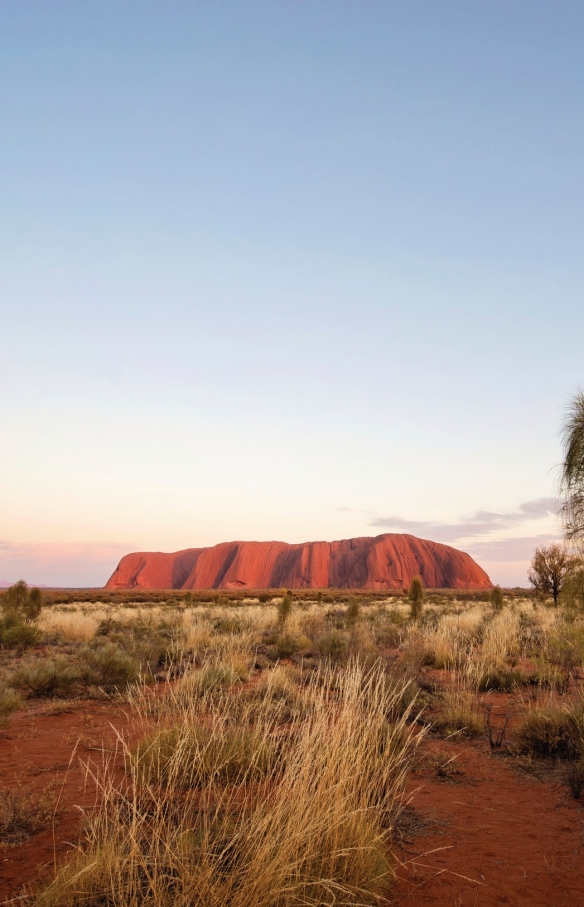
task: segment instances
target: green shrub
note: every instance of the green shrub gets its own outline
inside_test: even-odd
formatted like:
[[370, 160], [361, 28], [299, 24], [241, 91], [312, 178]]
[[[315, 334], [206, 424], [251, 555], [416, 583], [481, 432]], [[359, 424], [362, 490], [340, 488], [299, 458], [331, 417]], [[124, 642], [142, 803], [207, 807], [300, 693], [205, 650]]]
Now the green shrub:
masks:
[[42, 634], [39, 629], [28, 624], [17, 624], [1, 631], [0, 632], [0, 640], [3, 646], [10, 648], [15, 648], [21, 651], [38, 644], [42, 638]]
[[23, 666], [13, 673], [9, 678], [8, 682], [10, 686], [25, 690], [36, 696], [51, 695], [66, 695], [81, 679], [80, 672], [76, 666], [62, 658], [55, 659], [40, 659]]
[[275, 645], [278, 657], [284, 659], [289, 658], [303, 648], [301, 641], [287, 633], [277, 638]]
[[232, 664], [219, 664], [206, 665], [202, 670], [190, 673], [181, 680], [179, 692], [184, 695], [198, 697], [214, 693], [239, 682], [242, 679]]
[[517, 747], [519, 752], [541, 757], [552, 756], [569, 759], [575, 759], [584, 756], [584, 698], [574, 705], [566, 707], [550, 706], [546, 708], [533, 708], [526, 713], [516, 732]]
[[414, 576], [411, 581], [408, 591], [408, 596], [410, 603], [410, 616], [412, 620], [418, 620], [421, 616], [423, 608], [424, 592], [424, 587], [421, 578], [418, 576]]
[[111, 690], [125, 687], [138, 679], [139, 673], [138, 665], [135, 659], [114, 643], [110, 642], [104, 644], [86, 647], [82, 652], [81, 656], [87, 666], [85, 677], [87, 683], [99, 686], [106, 690]]
[[490, 600], [492, 605], [495, 610], [500, 611], [504, 606], [504, 597], [503, 592], [500, 586], [496, 584], [491, 591], [490, 596]]
[[319, 637], [316, 644], [316, 649], [319, 655], [330, 659], [336, 661], [343, 659], [348, 654], [349, 642], [346, 636], [338, 630], [334, 629]]
[[12, 612], [16, 613], [21, 619], [27, 622], [32, 622], [38, 618], [42, 609], [43, 603], [43, 596], [41, 590], [37, 588], [30, 589], [24, 581], [20, 580], [8, 589], [3, 598], [2, 602], [3, 610], [5, 614]]
[[19, 694], [13, 690], [0, 685], [0, 725], [4, 725], [11, 714], [19, 709], [23, 707], [23, 701]]
[[512, 692], [515, 688], [523, 683], [525, 679], [521, 671], [515, 670], [502, 666], [494, 666], [483, 673], [478, 682], [477, 686], [478, 692], [489, 692], [493, 691], [508, 692]]
[[281, 630], [283, 630], [291, 614], [293, 604], [292, 591], [287, 590], [277, 605], [278, 623]]
[[236, 634], [240, 632], [242, 628], [241, 621], [236, 618], [216, 618], [213, 622], [213, 628], [217, 633], [226, 634]]

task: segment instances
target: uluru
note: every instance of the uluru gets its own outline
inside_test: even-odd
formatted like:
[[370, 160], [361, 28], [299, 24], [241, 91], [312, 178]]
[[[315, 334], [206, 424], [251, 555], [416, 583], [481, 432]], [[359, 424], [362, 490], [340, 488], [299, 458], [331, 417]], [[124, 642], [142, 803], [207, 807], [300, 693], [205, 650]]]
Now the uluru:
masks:
[[324, 541], [301, 543], [238, 541], [221, 543], [211, 547], [185, 549], [174, 553], [150, 552], [136, 552], [125, 555], [104, 588], [123, 589], [248, 589], [253, 590], [278, 589], [329, 588], [383, 590], [406, 588], [416, 574], [428, 588], [487, 589], [493, 586], [485, 571], [466, 553], [446, 545], [405, 534], [386, 533], [373, 537], [361, 537], [329, 542]]

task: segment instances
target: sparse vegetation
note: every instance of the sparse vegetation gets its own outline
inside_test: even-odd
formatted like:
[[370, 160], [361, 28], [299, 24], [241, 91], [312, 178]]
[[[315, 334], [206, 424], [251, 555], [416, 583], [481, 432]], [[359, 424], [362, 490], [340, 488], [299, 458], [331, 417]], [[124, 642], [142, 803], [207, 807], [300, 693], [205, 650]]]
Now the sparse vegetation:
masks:
[[21, 696], [14, 690], [0, 684], [0, 726], [5, 725], [12, 714], [22, 707], [23, 703]]
[[411, 581], [408, 591], [408, 596], [410, 603], [410, 615], [412, 620], [418, 620], [421, 616], [423, 607], [424, 595], [424, 587], [421, 578], [418, 576], [414, 576]]
[[516, 732], [517, 747], [520, 752], [539, 757], [555, 756], [567, 759], [576, 759], [584, 755], [584, 699], [580, 698], [574, 705], [561, 705], [551, 704], [547, 706], [530, 708], [525, 714]]
[[504, 595], [502, 590], [499, 585], [495, 585], [491, 591], [490, 600], [492, 605], [495, 610], [499, 611], [503, 608], [504, 604]]
[[54, 791], [50, 788], [46, 789], [39, 795], [38, 791], [18, 785], [7, 790], [0, 791], [0, 845], [14, 845], [22, 842], [48, 825], [54, 812], [56, 797]]
[[475, 699], [471, 691], [462, 687], [446, 691], [443, 695], [441, 707], [434, 723], [445, 735], [450, 736], [456, 735], [470, 737], [476, 737], [481, 734], [483, 727], [483, 720]]
[[63, 696], [70, 692], [74, 685], [80, 681], [81, 676], [77, 667], [70, 662], [63, 658], [52, 659], [48, 658], [26, 663], [9, 676], [8, 682], [11, 687], [25, 691], [34, 696]]
[[[114, 891], [116, 905], [180, 902], [220, 907], [232, 903], [247, 907], [329, 904], [332, 890], [337, 904], [377, 904], [393, 875], [386, 848], [397, 800], [417, 739], [405, 731], [404, 718], [389, 727], [385, 716], [392, 708], [392, 695], [386, 692], [380, 671], [366, 673], [355, 663], [338, 673], [328, 668], [313, 678], [306, 691], [313, 705], [308, 717], [294, 720], [287, 736], [232, 729], [220, 721], [208, 731], [194, 730], [190, 723], [159, 732], [142, 744], [137, 757], [128, 754], [127, 763], [132, 782], [122, 790], [109, 779], [103, 782], [104, 804], [90, 823], [85, 848], [73, 857], [36, 901], [44, 907], [62, 907], [103, 902]], [[273, 746], [281, 750], [275, 760]]]
[[[42, 635], [43, 655], [3, 644], [0, 668], [0, 722], [23, 708], [54, 713], [76, 699], [114, 699], [132, 721], [131, 746], [122, 737], [117, 744], [127, 771], [122, 780], [107, 760], [98, 772], [98, 808], [88, 816], [84, 842], [35, 902], [46, 907], [78, 907], [107, 902], [106, 892], [116, 891], [114, 907], [143, 907], [170, 902], [273, 906], [276, 891], [279, 905], [374, 904], [387, 894], [393, 875], [390, 843], [404, 782], [421, 729], [440, 746], [491, 748], [526, 764], [559, 762], [558, 776], [576, 798], [584, 749], [584, 712], [581, 673], [584, 662], [584, 624], [578, 610], [565, 608], [533, 607], [535, 596], [504, 593], [502, 606], [490, 594], [423, 592], [424, 609], [413, 618], [411, 596], [346, 595], [303, 593], [282, 618], [282, 596], [264, 595], [264, 601], [193, 596], [186, 602], [165, 596], [161, 604], [52, 604], [33, 624], [19, 619], [12, 626]], [[432, 775], [435, 781], [465, 783], [454, 751], [438, 761]], [[506, 713], [500, 706], [501, 699], [512, 706]], [[333, 884], [336, 900], [326, 900]]]

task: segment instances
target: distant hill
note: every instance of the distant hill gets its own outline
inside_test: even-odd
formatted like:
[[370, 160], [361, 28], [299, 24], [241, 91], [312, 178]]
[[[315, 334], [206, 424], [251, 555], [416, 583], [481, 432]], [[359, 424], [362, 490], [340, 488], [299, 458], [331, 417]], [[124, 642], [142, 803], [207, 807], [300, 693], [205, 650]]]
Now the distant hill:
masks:
[[446, 545], [405, 534], [386, 533], [375, 537], [364, 537], [338, 541], [289, 544], [282, 542], [229, 542], [206, 548], [192, 548], [173, 553], [138, 552], [125, 555], [104, 588], [189, 589], [214, 589], [329, 588], [394, 589], [408, 586], [413, 576], [419, 575], [426, 587], [480, 589], [493, 587], [489, 577], [468, 554]]

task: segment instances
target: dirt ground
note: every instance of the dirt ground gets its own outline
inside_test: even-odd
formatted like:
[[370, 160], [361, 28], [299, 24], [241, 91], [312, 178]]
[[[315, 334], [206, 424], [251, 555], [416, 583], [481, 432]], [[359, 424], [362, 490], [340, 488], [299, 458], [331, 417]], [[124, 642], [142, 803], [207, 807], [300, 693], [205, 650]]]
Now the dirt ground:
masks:
[[79, 840], [83, 809], [90, 810], [95, 802], [96, 788], [85, 768], [89, 763], [102, 764], [104, 759], [116, 754], [117, 733], [127, 731], [128, 719], [123, 709], [112, 704], [90, 701], [57, 703], [38, 703], [13, 717], [8, 728], [0, 731], [0, 776], [2, 789], [23, 785], [32, 788], [41, 798], [48, 793], [51, 800], [55, 800], [54, 821], [49, 820], [46, 827], [21, 844], [0, 847], [0, 903], [8, 903], [39, 881], [50, 876], [54, 868]]
[[[475, 741], [445, 740], [430, 732], [421, 747], [420, 759], [408, 782], [409, 806], [404, 815], [393, 849], [400, 877], [387, 902], [394, 907], [420, 907], [431, 904], [446, 907], [485, 907], [504, 904], [516, 907], [584, 907], [584, 801], [572, 800], [564, 779], [565, 768], [551, 764], [519, 765], [504, 747], [492, 752], [486, 739]], [[96, 763], [115, 754], [116, 732], [127, 732], [129, 724], [123, 708], [109, 703], [80, 701], [72, 703], [39, 703], [14, 716], [8, 728], [0, 732], [0, 774], [3, 789], [18, 784], [31, 785], [40, 797], [48, 787], [58, 798], [55, 821], [20, 845], [0, 848], [0, 903], [15, 903], [27, 888], [46, 877], [79, 839], [82, 809], [91, 809], [96, 791], [83, 766], [89, 759]], [[499, 726], [508, 707], [503, 695], [494, 696], [494, 724]]]
[[[566, 767], [547, 763], [518, 762], [504, 746], [492, 751], [486, 738], [477, 741], [441, 739], [430, 733], [422, 746], [420, 763], [408, 780], [409, 805], [400, 829], [401, 837], [394, 846], [394, 856], [400, 861], [399, 880], [389, 901], [395, 907], [422, 907], [429, 904], [447, 907], [492, 907], [499, 904], [514, 907], [582, 907], [584, 903], [584, 800], [574, 800], [565, 782]], [[509, 707], [506, 696], [494, 695], [493, 726], [501, 728]]]

